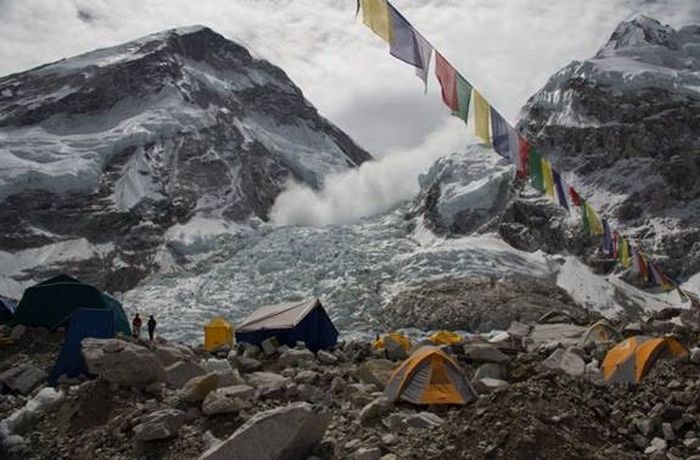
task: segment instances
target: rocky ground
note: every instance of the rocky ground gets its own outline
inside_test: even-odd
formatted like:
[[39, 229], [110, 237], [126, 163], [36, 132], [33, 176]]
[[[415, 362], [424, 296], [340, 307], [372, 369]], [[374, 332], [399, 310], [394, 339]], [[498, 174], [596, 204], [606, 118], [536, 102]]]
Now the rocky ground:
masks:
[[639, 385], [605, 385], [598, 367], [609, 345], [585, 345], [580, 341], [585, 329], [574, 316], [558, 313], [539, 320], [523, 319], [497, 334], [467, 336], [465, 343], [445, 348], [457, 359], [479, 396], [466, 406], [418, 406], [390, 403], [381, 393], [391, 371], [406, 355], [399, 347], [376, 351], [369, 342], [342, 342], [335, 351], [313, 353], [300, 345], [293, 349], [268, 340], [262, 348], [240, 344], [234, 349], [212, 353], [159, 338], [154, 342], [130, 339], [85, 339], [82, 351], [94, 379], [62, 379], [55, 390], [44, 385], [62, 342], [63, 333], [18, 327], [1, 333], [14, 335], [14, 343], [0, 349], [0, 435], [3, 459], [63, 459], [104, 458], [118, 459], [203, 458], [395, 459], [466, 458], [545, 458], [700, 459], [700, 336], [700, 314], [669, 310], [638, 324], [619, 325], [623, 334], [672, 332], [692, 351], [686, 358], [658, 362]]

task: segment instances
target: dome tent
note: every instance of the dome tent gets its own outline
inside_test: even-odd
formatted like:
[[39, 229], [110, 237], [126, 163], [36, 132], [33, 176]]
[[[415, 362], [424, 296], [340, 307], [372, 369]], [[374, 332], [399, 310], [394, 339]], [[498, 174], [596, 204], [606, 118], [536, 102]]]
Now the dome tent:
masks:
[[62, 326], [67, 326], [73, 312], [80, 308], [112, 310], [115, 317], [115, 331], [127, 336], [132, 334], [128, 320], [120, 302], [96, 288], [67, 275], [59, 275], [26, 289], [18, 305], [11, 323], [53, 329]]
[[620, 342], [607, 353], [603, 361], [602, 368], [606, 383], [639, 383], [658, 359], [683, 357], [688, 354], [687, 349], [673, 337], [661, 337], [635, 336]]

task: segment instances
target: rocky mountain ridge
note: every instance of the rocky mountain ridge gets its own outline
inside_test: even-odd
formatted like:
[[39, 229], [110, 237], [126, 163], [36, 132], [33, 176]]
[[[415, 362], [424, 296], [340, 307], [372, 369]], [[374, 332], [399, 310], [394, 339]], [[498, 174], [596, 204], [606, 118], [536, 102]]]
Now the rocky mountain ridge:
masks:
[[[372, 157], [318, 113], [282, 70], [267, 62], [253, 58], [247, 50], [207, 28], [198, 26], [165, 31], [111, 48], [94, 51], [0, 79], [0, 251], [8, 252], [0, 260], [4, 273], [18, 280], [37, 279], [65, 269], [114, 292], [128, 290], [159, 265], [153, 258], [169, 227], [189, 222], [194, 216], [219, 218], [229, 222], [244, 222], [251, 218], [266, 220], [269, 207], [289, 179], [318, 187], [326, 174], [352, 168]], [[44, 264], [29, 264], [40, 251]]]

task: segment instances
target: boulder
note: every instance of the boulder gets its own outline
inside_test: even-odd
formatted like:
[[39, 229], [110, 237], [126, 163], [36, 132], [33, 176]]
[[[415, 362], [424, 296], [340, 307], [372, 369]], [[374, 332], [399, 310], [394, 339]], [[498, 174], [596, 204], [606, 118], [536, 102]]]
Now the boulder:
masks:
[[568, 323], [555, 323], [551, 324], [535, 324], [529, 336], [535, 346], [547, 343], [557, 342], [564, 346], [573, 346], [578, 345], [582, 336], [586, 331], [585, 327], [575, 325]]
[[26, 331], [26, 327], [23, 325], [17, 325], [12, 328], [12, 329], [9, 335], [9, 337], [12, 341], [16, 341], [20, 340]]
[[235, 386], [218, 389], [209, 393], [202, 404], [202, 412], [206, 415], [211, 415], [229, 413], [236, 413], [245, 408], [250, 407], [249, 399], [253, 396], [254, 389], [246, 385]]
[[313, 362], [315, 357], [313, 353], [309, 350], [305, 349], [298, 349], [290, 349], [284, 352], [279, 358], [279, 362], [284, 365], [288, 367], [292, 367], [303, 366]]
[[421, 412], [416, 414], [412, 414], [403, 419], [403, 424], [408, 427], [415, 428], [423, 429], [427, 429], [439, 426], [444, 423], [444, 419], [433, 413], [429, 412]]
[[254, 372], [262, 367], [262, 363], [256, 359], [250, 358], [243, 356], [233, 356], [229, 355], [229, 360], [232, 365], [239, 370], [244, 373], [249, 372]]
[[255, 372], [245, 377], [248, 384], [249, 385], [255, 388], [258, 395], [263, 396], [268, 396], [284, 388], [291, 380], [281, 375], [269, 372]]
[[313, 447], [321, 441], [330, 421], [330, 414], [315, 411], [312, 405], [305, 403], [296, 403], [287, 406], [259, 413], [249, 420], [224, 441], [208, 450], [201, 456], [199, 460], [227, 460], [233, 458], [240, 460], [303, 460], [309, 456]]
[[512, 321], [507, 331], [510, 336], [519, 338], [523, 338], [529, 335], [532, 328], [530, 325], [516, 321]]
[[178, 361], [165, 368], [165, 381], [170, 388], [175, 389], [180, 389], [190, 380], [195, 377], [201, 376], [206, 374], [206, 372], [202, 366], [190, 361]]
[[181, 401], [186, 402], [194, 403], [203, 401], [209, 393], [215, 390], [218, 385], [218, 375], [215, 373], [210, 373], [205, 375], [192, 378], [178, 392], [178, 396]]
[[365, 406], [360, 412], [360, 421], [365, 423], [385, 415], [393, 409], [394, 405], [390, 400], [383, 396], [377, 398]]
[[649, 446], [645, 449], [644, 453], [650, 456], [658, 453], [665, 454], [668, 446], [667, 442], [663, 439], [656, 437], [651, 440]]
[[139, 423], [133, 429], [136, 441], [150, 441], [170, 438], [176, 436], [180, 428], [185, 421], [185, 412], [173, 409], [164, 409], [149, 414], [142, 418]]
[[362, 447], [353, 453], [352, 460], [381, 460], [382, 456], [381, 449], [377, 447]]
[[694, 347], [690, 352], [690, 354], [689, 358], [691, 362], [696, 364], [700, 364], [700, 349], [699, 347]]
[[164, 345], [162, 346], [157, 346], [154, 353], [163, 366], [166, 367], [171, 365], [177, 362], [186, 360], [189, 356], [184, 353], [180, 348], [173, 346]]
[[385, 336], [383, 340], [384, 346], [384, 351], [386, 356], [389, 360], [396, 361], [403, 361], [408, 357], [406, 351], [397, 340], [395, 340], [390, 336]]
[[279, 341], [278, 341], [276, 337], [269, 337], [264, 340], [261, 343], [262, 352], [267, 356], [270, 356], [275, 354], [281, 345]]
[[129, 387], [144, 387], [156, 381], [165, 381], [165, 371], [159, 359], [148, 348], [118, 339], [105, 339], [87, 338], [82, 341], [81, 352], [89, 372], [98, 376], [111, 383]]
[[207, 373], [215, 372], [219, 378], [219, 388], [224, 387], [243, 384], [244, 382], [238, 370], [232, 367], [228, 360], [224, 359], [210, 359], [203, 362], [203, 366], [202, 366]]
[[319, 374], [317, 372], [310, 370], [302, 370], [294, 376], [294, 381], [298, 383], [311, 384], [319, 378]]
[[0, 384], [12, 391], [27, 395], [39, 385], [45, 381], [48, 376], [43, 370], [32, 364], [25, 364], [8, 369], [0, 374]]
[[554, 351], [542, 364], [543, 367], [552, 370], [559, 370], [563, 371], [569, 375], [575, 377], [580, 377], [584, 375], [585, 371], [585, 362], [580, 356], [572, 352], [564, 350], [560, 348]]
[[369, 359], [360, 365], [353, 373], [355, 378], [367, 384], [372, 384], [381, 390], [383, 390], [388, 382], [390, 377], [396, 366], [394, 362], [384, 359]]
[[476, 362], [506, 363], [511, 359], [498, 349], [492, 346], [485, 344], [473, 344], [469, 343], [464, 345], [464, 353], [466, 358]]
[[496, 363], [484, 363], [478, 367], [472, 380], [479, 380], [485, 378], [497, 379], [501, 380], [505, 380], [507, 373], [505, 368], [503, 365]]
[[475, 390], [480, 394], [489, 394], [499, 390], [505, 389], [510, 386], [508, 382], [502, 380], [491, 378], [483, 378], [475, 381], [473, 383]]
[[327, 364], [329, 365], [336, 364], [338, 361], [338, 357], [332, 353], [329, 352], [324, 350], [319, 350], [316, 355], [318, 361], [323, 364]]

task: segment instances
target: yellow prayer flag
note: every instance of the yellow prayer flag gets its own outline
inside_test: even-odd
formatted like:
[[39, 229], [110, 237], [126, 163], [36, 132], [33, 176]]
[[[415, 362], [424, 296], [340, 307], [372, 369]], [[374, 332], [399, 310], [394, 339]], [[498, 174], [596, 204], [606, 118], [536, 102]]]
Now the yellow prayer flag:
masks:
[[621, 237], [619, 245], [620, 245], [619, 249], [620, 253], [619, 255], [620, 261], [624, 269], [625, 268], [629, 268], [631, 260], [630, 259], [630, 248], [629, 244], [626, 239], [622, 238]]
[[477, 90], [473, 90], [473, 98], [475, 122], [475, 134], [484, 141], [485, 144], [490, 144], [490, 105]]
[[542, 157], [541, 163], [543, 178], [546, 194], [551, 197], [554, 197], [554, 185], [553, 172], [551, 162], [543, 158]]
[[591, 234], [595, 236], [599, 236], [604, 234], [603, 226], [599, 217], [593, 208], [587, 203], [585, 205], [591, 231]]
[[390, 43], [392, 34], [389, 11], [387, 0], [361, 0], [361, 4], [363, 13], [363, 23], [372, 30], [380, 37]]

